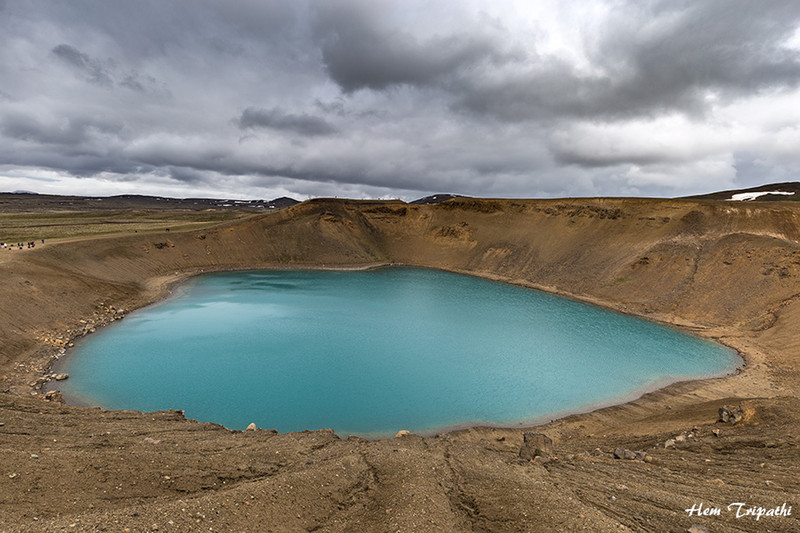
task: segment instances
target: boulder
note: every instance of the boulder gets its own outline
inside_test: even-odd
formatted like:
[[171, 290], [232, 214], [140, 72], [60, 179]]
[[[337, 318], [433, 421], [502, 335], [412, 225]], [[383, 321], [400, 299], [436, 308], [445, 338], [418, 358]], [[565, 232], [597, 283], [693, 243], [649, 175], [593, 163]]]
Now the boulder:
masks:
[[53, 390], [45, 393], [44, 398], [45, 400], [60, 403], [65, 403], [61, 392], [57, 390]]
[[649, 461], [647, 461], [649, 457], [646, 452], [640, 451], [633, 451], [620, 447], [616, 447], [613, 453], [613, 457], [616, 459], [635, 460], [646, 461], [646, 462], [652, 462], [652, 459]]
[[553, 449], [552, 440], [544, 434], [532, 432], [527, 432], [523, 434], [524, 441], [520, 449], [519, 454], [519, 458], [530, 461], [538, 456], [547, 455], [552, 455]]
[[616, 447], [613, 453], [613, 457], [616, 459], [635, 460], [637, 457], [636, 453], [630, 450], [620, 447]]
[[719, 408], [719, 422], [731, 424], [735, 424], [743, 420], [744, 416], [744, 411], [741, 406], [735, 406], [725, 405]]

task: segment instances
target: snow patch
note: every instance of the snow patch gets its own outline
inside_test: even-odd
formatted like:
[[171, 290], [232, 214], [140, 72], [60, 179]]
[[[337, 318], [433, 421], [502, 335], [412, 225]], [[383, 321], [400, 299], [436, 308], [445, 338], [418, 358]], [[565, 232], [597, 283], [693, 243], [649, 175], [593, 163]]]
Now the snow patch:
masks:
[[734, 194], [728, 201], [749, 201], [754, 200], [760, 196], [769, 195], [794, 195], [794, 192], [772, 191], [765, 191], [761, 192], [751, 192]]

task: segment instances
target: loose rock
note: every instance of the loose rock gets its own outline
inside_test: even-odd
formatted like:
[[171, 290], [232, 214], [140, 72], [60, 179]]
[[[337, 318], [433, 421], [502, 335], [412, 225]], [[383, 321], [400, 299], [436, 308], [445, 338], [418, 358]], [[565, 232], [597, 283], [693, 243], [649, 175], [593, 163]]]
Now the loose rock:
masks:
[[[613, 453], [613, 457], [616, 459], [633, 460], [637, 459], [637, 454], [638, 453], [621, 447], [617, 447]], [[643, 452], [638, 452], [639, 453]]]
[[245, 431], [255, 431], [257, 428], [256, 424], [251, 422], [247, 427]]
[[525, 460], [531, 460], [538, 456], [547, 455], [552, 455], [553, 451], [552, 440], [544, 434], [532, 432], [527, 432], [523, 434], [524, 441], [519, 452], [519, 457]]
[[725, 405], [719, 408], [719, 421], [725, 423], [731, 424], [735, 424], [743, 420], [744, 416], [744, 412], [741, 406], [735, 406]]
[[57, 390], [52, 391], [48, 391], [44, 396], [44, 400], [60, 403], [65, 403], [61, 392]]
[[396, 433], [395, 438], [399, 438], [411, 434], [410, 431], [406, 430], [401, 430]]

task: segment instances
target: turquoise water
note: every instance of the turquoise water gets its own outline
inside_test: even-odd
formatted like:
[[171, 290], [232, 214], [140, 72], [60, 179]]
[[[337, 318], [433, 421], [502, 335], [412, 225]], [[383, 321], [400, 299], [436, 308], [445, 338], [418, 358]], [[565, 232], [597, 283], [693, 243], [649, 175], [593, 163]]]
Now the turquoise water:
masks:
[[282, 432], [332, 427], [337, 433], [382, 436], [404, 429], [422, 433], [465, 424], [514, 424], [619, 401], [648, 388], [674, 381], [722, 374], [733, 370], [741, 362], [734, 351], [660, 325], [541, 292], [452, 273], [417, 268], [384, 268], [370, 271], [257, 271], [203, 275], [192, 280], [173, 298], [129, 315], [125, 320], [84, 338], [59, 370], [70, 373], [70, 379], [57, 385], [71, 401], [110, 408], [149, 411], [172, 408], [185, 410], [187, 417], [243, 430], [250, 422]]

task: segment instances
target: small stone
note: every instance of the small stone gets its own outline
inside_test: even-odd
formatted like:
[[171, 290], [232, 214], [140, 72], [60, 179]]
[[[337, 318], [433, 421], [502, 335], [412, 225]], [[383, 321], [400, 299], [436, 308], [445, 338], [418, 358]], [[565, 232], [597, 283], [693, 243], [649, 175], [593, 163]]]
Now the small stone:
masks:
[[664, 442], [664, 448], [671, 448], [675, 447], [676, 442], [675, 439], [668, 439], [668, 440]]
[[714, 428], [713, 430], [712, 428], [712, 433], [715, 437], [719, 437], [720, 435], [720, 430], [716, 428]]
[[38, 459], [39, 457], [40, 456], [36, 454], [32, 454], [29, 456], [33, 459]]
[[401, 430], [396, 433], [395, 438], [398, 438], [412, 434], [407, 430]]
[[705, 526], [698, 524], [694, 524], [688, 528], [685, 533], [707, 533], [707, 530]]
[[678, 435], [674, 438], [675, 442], [685, 442], [686, 438], [684, 435]]
[[18, 475], [17, 473], [11, 473], [7, 476], [11, 479], [13, 479], [19, 476]]
[[65, 380], [69, 378], [69, 374], [67, 373], [58, 373], [60, 374], [56, 374], [52, 377], [57, 381], [61, 381]]
[[653, 462], [653, 457], [649, 455], [646, 455], [644, 458], [644, 462], [649, 464]]
[[247, 426], [247, 427], [245, 431], [255, 431], [257, 428], [256, 424], [252, 422]]
[[155, 445], [160, 443], [162, 441], [159, 439], [154, 439], [150, 437], [145, 437], [144, 440], [145, 443], [147, 443]]

